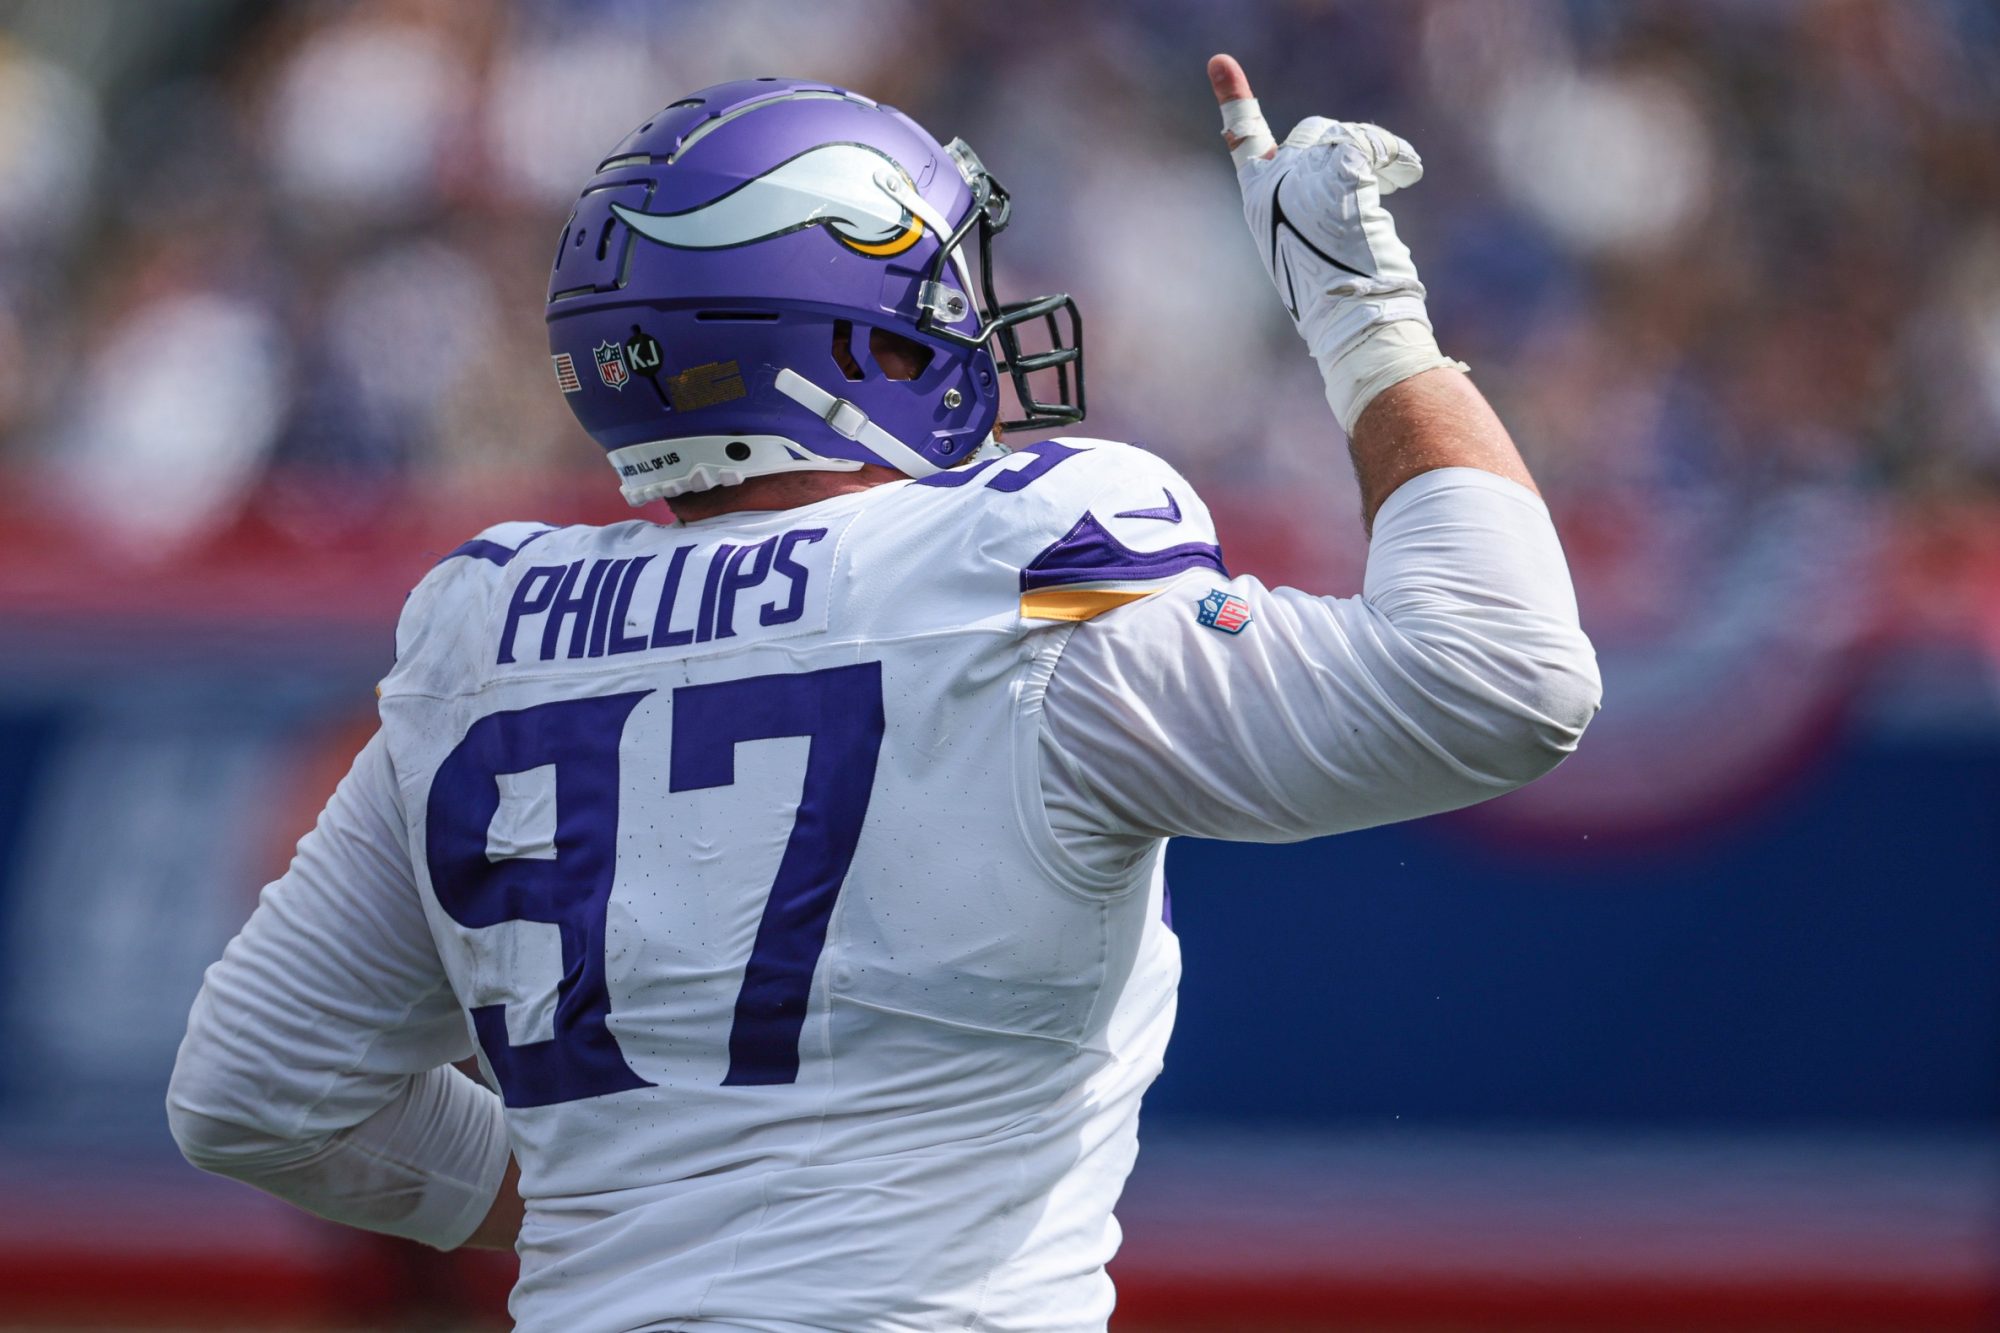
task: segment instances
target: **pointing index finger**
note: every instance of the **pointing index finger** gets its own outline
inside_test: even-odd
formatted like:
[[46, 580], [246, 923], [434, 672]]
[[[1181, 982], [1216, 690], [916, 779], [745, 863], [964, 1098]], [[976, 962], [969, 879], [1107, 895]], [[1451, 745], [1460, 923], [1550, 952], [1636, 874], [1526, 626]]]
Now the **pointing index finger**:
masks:
[[1248, 99], [1253, 96], [1248, 80], [1240, 64], [1234, 57], [1227, 54], [1218, 54], [1211, 57], [1207, 66], [1207, 72], [1219, 106], [1232, 101]]
[[1268, 159], [1274, 155], [1276, 146], [1240, 63], [1229, 54], [1217, 54], [1209, 60], [1207, 70], [1212, 88], [1222, 113], [1225, 141], [1238, 168], [1253, 158]]

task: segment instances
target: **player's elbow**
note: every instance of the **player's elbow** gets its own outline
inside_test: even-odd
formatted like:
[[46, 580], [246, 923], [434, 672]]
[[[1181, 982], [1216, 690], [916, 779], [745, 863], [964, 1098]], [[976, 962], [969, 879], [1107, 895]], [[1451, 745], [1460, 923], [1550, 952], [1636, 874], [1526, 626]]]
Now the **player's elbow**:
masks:
[[1593, 649], [1581, 630], [1558, 636], [1539, 636], [1532, 647], [1512, 654], [1504, 670], [1495, 672], [1483, 691], [1485, 720], [1474, 754], [1468, 757], [1494, 786], [1512, 790], [1548, 773], [1575, 750], [1601, 703], [1602, 685]]
[[282, 1134], [272, 1121], [270, 1097], [230, 1055], [225, 1041], [202, 1022], [199, 1009], [181, 1046], [168, 1086], [165, 1109], [170, 1133], [185, 1159], [198, 1169], [226, 1176], [238, 1176], [274, 1161], [310, 1154], [317, 1145]]
[[1505, 793], [1545, 775], [1575, 749], [1601, 699], [1601, 683], [1591, 643], [1575, 626], [1545, 619], [1514, 623], [1439, 617], [1427, 623], [1403, 626], [1392, 698], [1412, 729], [1422, 734], [1442, 789], [1454, 790], [1458, 803], [1475, 802]]
[[228, 1098], [227, 1090], [219, 1086], [214, 1065], [203, 1057], [197, 1034], [191, 1033], [181, 1050], [170, 1081], [166, 1101], [167, 1120], [172, 1137], [185, 1159], [200, 1170], [226, 1175], [245, 1154], [247, 1136], [241, 1127], [209, 1110]]
[[183, 1157], [192, 1165], [204, 1171], [225, 1175], [231, 1174], [230, 1169], [242, 1156], [240, 1141], [228, 1123], [194, 1110], [170, 1095], [166, 1108], [170, 1132]]
[[324, 1140], [298, 1140], [276, 1133], [270, 1128], [231, 1114], [223, 1115], [202, 1108], [198, 1096], [208, 1090], [180, 1087], [178, 1068], [175, 1087], [171, 1085], [166, 1107], [169, 1129], [184, 1158], [194, 1167], [210, 1173], [255, 1182], [258, 1175], [269, 1168], [311, 1156], [324, 1145]]

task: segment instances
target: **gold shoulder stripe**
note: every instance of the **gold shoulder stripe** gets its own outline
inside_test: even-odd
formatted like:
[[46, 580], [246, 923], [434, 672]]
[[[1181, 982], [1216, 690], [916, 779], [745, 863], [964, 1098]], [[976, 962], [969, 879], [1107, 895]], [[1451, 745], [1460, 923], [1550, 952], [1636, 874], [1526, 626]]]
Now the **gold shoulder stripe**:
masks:
[[1087, 621], [1116, 608], [1151, 596], [1156, 590], [1046, 589], [1023, 594], [1020, 600], [1020, 614], [1025, 619], [1080, 622]]

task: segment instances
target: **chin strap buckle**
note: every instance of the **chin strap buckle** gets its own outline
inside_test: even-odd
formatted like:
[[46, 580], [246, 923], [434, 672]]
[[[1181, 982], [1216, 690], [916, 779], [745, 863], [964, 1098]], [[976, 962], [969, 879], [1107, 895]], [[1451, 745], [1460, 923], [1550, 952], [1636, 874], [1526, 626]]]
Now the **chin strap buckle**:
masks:
[[850, 401], [837, 397], [791, 369], [780, 369], [774, 381], [775, 389], [823, 420], [836, 434], [865, 446], [886, 464], [912, 477], [922, 478], [938, 471], [940, 467], [871, 421], [864, 410]]
[[857, 440], [870, 423], [870, 419], [864, 410], [850, 401], [835, 397], [822, 415], [828, 426], [838, 434], [849, 440]]

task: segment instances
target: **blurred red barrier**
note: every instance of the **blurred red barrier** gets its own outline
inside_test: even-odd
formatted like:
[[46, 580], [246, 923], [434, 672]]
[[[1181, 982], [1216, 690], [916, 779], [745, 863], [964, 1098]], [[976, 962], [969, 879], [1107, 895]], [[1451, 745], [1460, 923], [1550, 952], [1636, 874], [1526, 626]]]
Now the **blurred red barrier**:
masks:
[[[492, 523], [522, 518], [559, 524], [670, 520], [662, 504], [635, 511], [623, 506], [604, 478], [566, 474], [485, 487], [434, 483], [358, 483], [350, 477], [293, 470], [268, 477], [231, 519], [191, 543], [170, 550], [134, 549], [112, 533], [42, 499], [30, 475], [0, 475], [0, 612], [56, 616], [116, 611], [164, 620], [212, 617], [391, 624], [404, 595], [436, 559]], [[1883, 510], [1857, 509], [1885, 522], [1871, 587], [1863, 589], [1871, 633], [1895, 641], [1951, 641], [2000, 656], [2000, 502], [1885, 501]], [[1658, 552], [1689, 521], [1664, 509], [1605, 508], [1557, 499], [1555, 508], [1588, 618], [1600, 640], [1638, 641], [1662, 608], [1651, 604], [1662, 581]], [[1358, 591], [1366, 548], [1354, 515], [1316, 513], [1282, 493], [1209, 487], [1208, 494], [1233, 570], [1340, 595]]]

